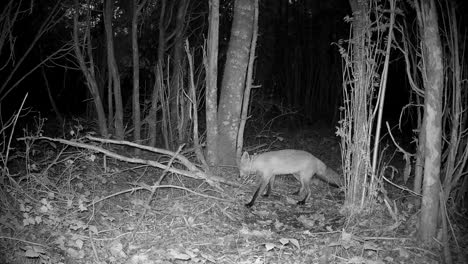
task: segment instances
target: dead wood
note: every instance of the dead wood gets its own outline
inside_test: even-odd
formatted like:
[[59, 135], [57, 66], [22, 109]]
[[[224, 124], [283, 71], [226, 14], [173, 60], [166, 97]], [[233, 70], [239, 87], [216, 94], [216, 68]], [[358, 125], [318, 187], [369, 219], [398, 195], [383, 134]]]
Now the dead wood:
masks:
[[96, 142], [133, 147], [156, 153], [172, 156], [177, 160], [179, 164], [183, 165], [187, 169], [180, 169], [169, 166], [153, 160], [141, 159], [143, 158], [128, 157], [96, 145], [92, 142], [88, 143], [74, 140], [68, 140], [59, 138], [55, 138], [40, 136], [42, 137], [24, 137], [16, 139], [18, 140], [24, 140], [28, 139], [41, 140], [46, 140], [80, 148], [87, 149], [98, 152], [121, 161], [137, 164], [143, 164], [165, 170], [184, 176], [195, 179], [204, 180], [211, 186], [221, 190], [218, 183], [221, 183], [238, 187], [242, 186], [239, 184], [211, 174], [204, 171], [194, 164], [184, 156], [169, 150], [147, 146], [123, 140], [106, 139], [90, 136], [86, 136], [85, 139]]

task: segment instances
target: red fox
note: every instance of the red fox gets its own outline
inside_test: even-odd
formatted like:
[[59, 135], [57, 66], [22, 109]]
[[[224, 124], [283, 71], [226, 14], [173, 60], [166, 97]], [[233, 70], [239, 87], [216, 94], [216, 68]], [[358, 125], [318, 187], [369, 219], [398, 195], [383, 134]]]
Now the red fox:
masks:
[[305, 194], [304, 199], [297, 202], [302, 206], [311, 195], [310, 183], [314, 175], [328, 183], [339, 187], [343, 186], [341, 177], [333, 170], [325, 165], [323, 162], [308, 152], [300, 150], [288, 149], [268, 152], [250, 157], [248, 153], [244, 152], [241, 158], [239, 165], [240, 176], [242, 177], [252, 173], [260, 174], [261, 178], [261, 183], [255, 192], [252, 199], [246, 206], [251, 208], [259, 194], [263, 194], [266, 187], [266, 192], [264, 196], [269, 196], [275, 176], [281, 174], [293, 174], [297, 180], [301, 181], [301, 189], [295, 194]]

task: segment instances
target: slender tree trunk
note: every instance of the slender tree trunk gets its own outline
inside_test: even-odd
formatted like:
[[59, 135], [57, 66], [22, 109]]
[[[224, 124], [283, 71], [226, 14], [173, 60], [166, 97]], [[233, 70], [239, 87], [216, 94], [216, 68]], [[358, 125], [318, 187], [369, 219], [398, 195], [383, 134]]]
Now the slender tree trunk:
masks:
[[352, 136], [353, 138], [352, 142], [355, 145], [351, 151], [352, 160], [351, 161], [351, 169], [352, 175], [350, 175], [348, 190], [346, 197], [346, 203], [359, 207], [363, 207], [365, 192], [364, 190], [367, 176], [371, 169], [369, 165], [366, 161], [369, 157], [370, 153], [370, 143], [366, 135], [370, 135], [368, 123], [368, 88], [365, 75], [368, 71], [365, 56], [363, 52], [365, 51], [366, 27], [369, 23], [368, 10], [368, 1], [350, 0], [350, 4], [354, 15], [353, 25], [353, 47], [351, 52], [354, 52], [353, 69], [353, 77], [357, 80], [355, 90], [353, 94], [353, 98], [349, 98], [354, 102], [353, 125], [354, 131]]
[[[100, 133], [102, 137], [108, 137], [108, 132], [105, 114], [97, 83], [95, 78], [94, 69], [94, 61], [92, 60], [91, 45], [91, 41], [90, 39], [91, 35], [89, 31], [89, 13], [88, 16], [88, 20], [85, 38], [87, 42], [85, 42], [86, 47], [85, 50], [87, 50], [89, 54], [90, 61], [87, 62], [86, 63], [80, 47], [80, 42], [78, 34], [78, 13], [74, 13], [73, 34], [73, 43], [75, 54], [81, 70], [85, 77], [88, 89], [92, 96], [97, 114]], [[74, 3], [77, 9], [79, 9], [79, 5], [78, 0], [75, 0]]]
[[209, 172], [209, 167], [204, 156], [203, 157], [202, 149], [200, 145], [199, 134], [198, 123], [199, 125], [198, 118], [198, 101], [197, 96], [194, 79], [194, 75], [193, 56], [190, 52], [189, 43], [186, 39], [185, 50], [187, 57], [189, 68], [189, 82], [188, 80], [189, 86], [189, 92], [191, 100], [190, 99], [191, 105], [193, 116], [193, 142], [195, 150], [195, 153], [198, 159], [202, 164], [206, 172]]
[[162, 70], [164, 66], [165, 37], [165, 20], [166, 0], [161, 0], [161, 8], [158, 29], [159, 30], [158, 39], [157, 62], [154, 68], [155, 80], [155, 84], [153, 88], [151, 104], [150, 116], [149, 120], [149, 136], [150, 140], [149, 145], [152, 146], [156, 146], [157, 124], [157, 105], [159, 96], [159, 92], [162, 87], [162, 83], [163, 75]]
[[108, 127], [113, 127], [114, 113], [114, 103], [113, 96], [114, 94], [112, 82], [112, 74], [108, 66], [107, 69], [107, 88], [108, 112]]
[[450, 42], [451, 58], [449, 66], [453, 70], [452, 83], [452, 102], [448, 108], [451, 113], [448, 117], [451, 122], [450, 143], [448, 147], [449, 153], [445, 168], [445, 175], [443, 185], [446, 194], [450, 193], [452, 187], [458, 182], [453, 180], [458, 177], [456, 175], [457, 168], [461, 159], [459, 155], [459, 148], [462, 148], [461, 142], [460, 131], [462, 130], [461, 125], [461, 118], [464, 111], [462, 105], [462, 79], [463, 77], [461, 73], [462, 69], [460, 62], [460, 53], [457, 21], [454, 2], [450, 6], [450, 11], [446, 13], [451, 17], [451, 19], [449, 24], [451, 29], [449, 32]]
[[[408, 44], [409, 40], [409, 27], [405, 22], [404, 29], [404, 33], [405, 39], [403, 40], [404, 54], [406, 66], [406, 72], [409, 84], [413, 92], [411, 96], [414, 96], [416, 101], [416, 105], [422, 105], [422, 102], [424, 94], [419, 87], [422, 86], [420, 79], [420, 73], [417, 61], [420, 59], [419, 52], [414, 52]], [[422, 181], [424, 168], [424, 157], [425, 135], [423, 123], [424, 114], [423, 109], [418, 108], [416, 109], [417, 125], [418, 137], [414, 175], [413, 191], [418, 194], [421, 194]], [[418, 208], [420, 204], [420, 200], [416, 199]], [[407, 177], [403, 180], [407, 181]]]
[[114, 122], [115, 126], [115, 134], [118, 139], [124, 139], [123, 114], [123, 108], [121, 92], [120, 81], [120, 77], [117, 64], [115, 59], [114, 46], [114, 42], [112, 26], [113, 10], [113, 0], [105, 0], [104, 20], [104, 24], [106, 35], [107, 58], [108, 60], [108, 68], [111, 73], [112, 77], [113, 88], [115, 105], [115, 118]]
[[206, 113], [206, 131], [207, 135], [206, 140], [206, 151], [207, 161], [210, 166], [212, 166], [217, 163], [217, 136], [218, 132], [217, 119], [217, 95], [218, 55], [219, 25], [219, 0], [209, 0], [209, 25], [207, 47], [207, 61], [205, 66], [206, 70]]
[[137, 143], [141, 143], [141, 120], [140, 105], [139, 80], [140, 82], [139, 73], [139, 58], [138, 35], [138, 17], [140, 13], [141, 9], [143, 5], [139, 6], [138, 0], [133, 0], [132, 17], [131, 27], [132, 49], [133, 71], [133, 114], [134, 136], [134, 141]]
[[442, 51], [437, 18], [436, 5], [434, 0], [417, 1], [416, 8], [423, 46], [423, 64], [425, 93], [425, 121], [424, 123], [426, 136], [425, 145], [424, 180], [423, 181], [423, 193], [419, 233], [420, 239], [425, 242], [431, 242], [437, 231], [437, 223], [439, 212], [440, 171], [441, 159], [441, 149], [442, 101], [443, 77]]
[[246, 84], [243, 97], [241, 120], [239, 127], [238, 134], [237, 143], [236, 158], [236, 162], [240, 162], [241, 158], [243, 145], [245, 124], [246, 124], [249, 106], [250, 104], [250, 96], [252, 85], [255, 58], [256, 56], [256, 46], [258, 34], [258, 17], [259, 11], [258, 0], [254, 0], [254, 16], [252, 38], [249, 54], [249, 60], [246, 80]]
[[218, 112], [218, 124], [219, 132], [217, 146], [219, 163], [226, 165], [236, 165], [236, 144], [238, 131], [240, 122], [242, 101], [248, 63], [250, 46], [252, 37], [254, 13], [254, 3], [250, 0], [236, 0], [234, 7], [234, 14], [229, 45], [227, 53], [226, 63], [223, 76], [222, 87]]
[[[186, 113], [184, 111], [184, 97], [183, 92], [184, 86], [184, 59], [183, 55], [184, 47], [183, 48], [184, 42], [185, 19], [189, 2], [186, 0], [179, 0], [176, 19], [176, 27], [174, 31], [175, 34], [173, 51], [171, 87], [169, 89], [169, 116], [170, 123], [168, 124], [170, 136], [170, 143], [172, 148], [175, 148], [174, 143], [178, 144], [185, 141], [187, 129], [186, 128], [187, 119], [185, 117]], [[175, 133], [177, 133], [177, 138], [175, 134]]]

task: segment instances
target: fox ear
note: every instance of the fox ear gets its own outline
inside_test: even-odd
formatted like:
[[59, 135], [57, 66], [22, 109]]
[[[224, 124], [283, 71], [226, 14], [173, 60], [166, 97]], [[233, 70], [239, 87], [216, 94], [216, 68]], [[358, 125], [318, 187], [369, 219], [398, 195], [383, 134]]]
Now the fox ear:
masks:
[[244, 161], [246, 161], [250, 159], [250, 157], [247, 151], [245, 151], [242, 156], [241, 158], [241, 162]]

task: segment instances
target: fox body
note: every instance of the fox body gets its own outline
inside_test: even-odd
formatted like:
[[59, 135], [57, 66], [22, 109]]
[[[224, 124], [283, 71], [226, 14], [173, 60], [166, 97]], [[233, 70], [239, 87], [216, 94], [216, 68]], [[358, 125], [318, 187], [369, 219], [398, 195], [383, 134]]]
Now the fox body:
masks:
[[285, 149], [276, 151], [267, 152], [251, 157], [246, 151], [242, 156], [239, 167], [241, 177], [254, 173], [261, 176], [261, 182], [254, 194], [252, 200], [245, 206], [250, 207], [253, 205], [259, 194], [263, 194], [266, 188], [265, 197], [270, 194], [273, 182], [276, 175], [285, 174], [293, 174], [301, 183], [301, 189], [297, 192], [305, 195], [303, 199], [298, 202], [298, 204], [304, 204], [311, 194], [310, 183], [315, 175], [322, 180], [330, 184], [338, 186], [342, 186], [341, 178], [336, 172], [329, 168], [320, 160], [310, 153], [302, 150]]

